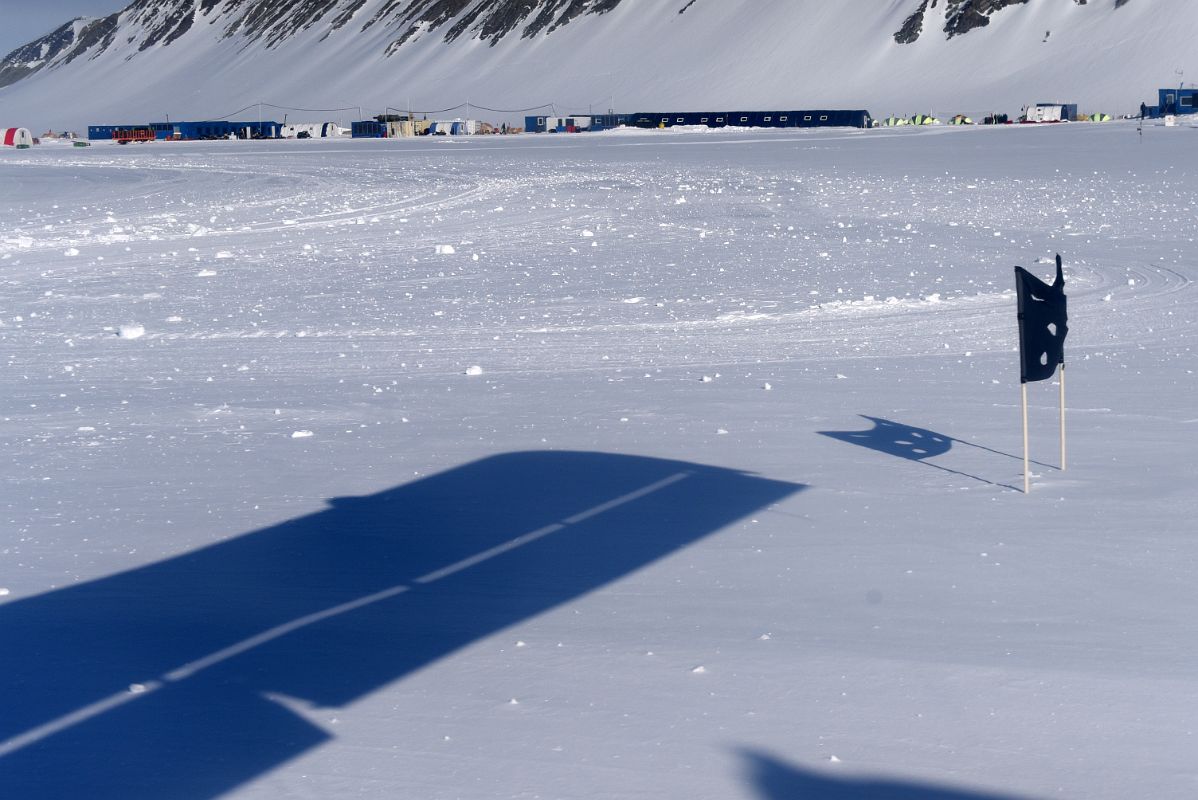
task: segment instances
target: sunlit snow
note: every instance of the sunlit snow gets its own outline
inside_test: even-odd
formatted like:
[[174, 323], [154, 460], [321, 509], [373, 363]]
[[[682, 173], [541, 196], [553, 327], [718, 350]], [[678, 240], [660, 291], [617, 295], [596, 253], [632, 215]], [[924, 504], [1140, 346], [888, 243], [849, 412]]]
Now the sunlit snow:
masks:
[[[0, 794], [17, 798], [641, 798], [942, 797], [946, 800], [1192, 798], [1198, 616], [1193, 456], [1198, 452], [1195, 129], [1115, 124], [1031, 128], [494, 137], [467, 140], [168, 143], [0, 151], [0, 566]], [[1064, 258], [1070, 316], [1067, 362], [1068, 471], [1059, 470], [1058, 379], [1029, 385], [1033, 491], [1023, 494], [1013, 266], [1050, 277], [1056, 252]]]

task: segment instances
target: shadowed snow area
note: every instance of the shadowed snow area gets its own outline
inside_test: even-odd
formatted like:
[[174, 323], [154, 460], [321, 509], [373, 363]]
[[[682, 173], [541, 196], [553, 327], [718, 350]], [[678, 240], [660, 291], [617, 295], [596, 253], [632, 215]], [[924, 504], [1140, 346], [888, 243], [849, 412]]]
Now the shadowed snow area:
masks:
[[[0, 718], [0, 795], [28, 798], [643, 798], [942, 798], [948, 800], [1192, 798], [1198, 775], [1192, 755], [1198, 627], [1193, 453], [1198, 452], [1195, 128], [1112, 123], [927, 130], [655, 132], [395, 140], [103, 144], [0, 151]], [[1068, 471], [1059, 468], [1057, 379], [1029, 384], [1032, 492], [1024, 496], [1014, 265], [1050, 279], [1060, 252], [1069, 296]]]
[[4, 674], [21, 689], [5, 697], [0, 755], [9, 788], [19, 796], [212, 798], [332, 737], [303, 712], [314, 707], [338, 707], [486, 636], [600, 587], [802, 488], [696, 465], [599, 453], [531, 452], [496, 456], [372, 496], [334, 499], [329, 509], [135, 570], [0, 607], [0, 627], [5, 633]]

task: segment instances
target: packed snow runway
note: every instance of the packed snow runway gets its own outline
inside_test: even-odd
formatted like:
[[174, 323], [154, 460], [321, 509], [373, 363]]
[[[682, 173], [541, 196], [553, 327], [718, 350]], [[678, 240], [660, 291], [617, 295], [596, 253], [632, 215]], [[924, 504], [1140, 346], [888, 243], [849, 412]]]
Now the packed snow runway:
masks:
[[[1198, 341], [1196, 130], [1115, 124], [951, 130], [645, 133], [416, 140], [174, 143], [0, 152], [0, 555], [0, 795], [24, 798], [817, 798], [937, 796], [950, 800], [1193, 798], [1198, 642], [1195, 345]], [[1024, 496], [1013, 265], [1050, 277], [1057, 251], [1064, 257], [1070, 315], [1067, 357], [1068, 471], [1059, 470], [1056, 380], [1031, 385], [1032, 494]]]

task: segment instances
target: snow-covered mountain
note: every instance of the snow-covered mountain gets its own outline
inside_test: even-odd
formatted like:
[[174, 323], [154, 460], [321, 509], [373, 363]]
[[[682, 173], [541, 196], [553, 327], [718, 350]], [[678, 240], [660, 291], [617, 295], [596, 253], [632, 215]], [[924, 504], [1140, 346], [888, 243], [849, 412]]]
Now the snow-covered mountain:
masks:
[[1134, 107], [1158, 86], [1177, 82], [1177, 73], [1198, 74], [1192, 43], [1198, 36], [1198, 7], [1190, 0], [792, 0], [384, 0], [136, 0], [123, 10], [103, 18], [74, 20], [3, 58], [0, 70], [0, 112], [7, 122], [39, 127], [164, 117], [212, 117], [261, 101], [280, 105], [380, 111], [389, 105], [436, 109], [467, 101], [494, 109], [519, 109], [553, 102], [560, 111], [599, 107], [864, 106], [881, 115], [892, 112], [1014, 110], [1031, 100], [1063, 99], [1116, 112]]

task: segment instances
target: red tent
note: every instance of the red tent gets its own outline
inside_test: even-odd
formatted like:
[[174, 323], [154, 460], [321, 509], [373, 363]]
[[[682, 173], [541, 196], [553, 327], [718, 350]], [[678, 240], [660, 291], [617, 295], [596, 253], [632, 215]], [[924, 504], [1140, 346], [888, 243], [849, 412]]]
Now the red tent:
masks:
[[25, 128], [4, 128], [0, 127], [0, 143], [4, 146], [12, 146], [16, 147], [33, 145], [33, 138], [29, 130]]

